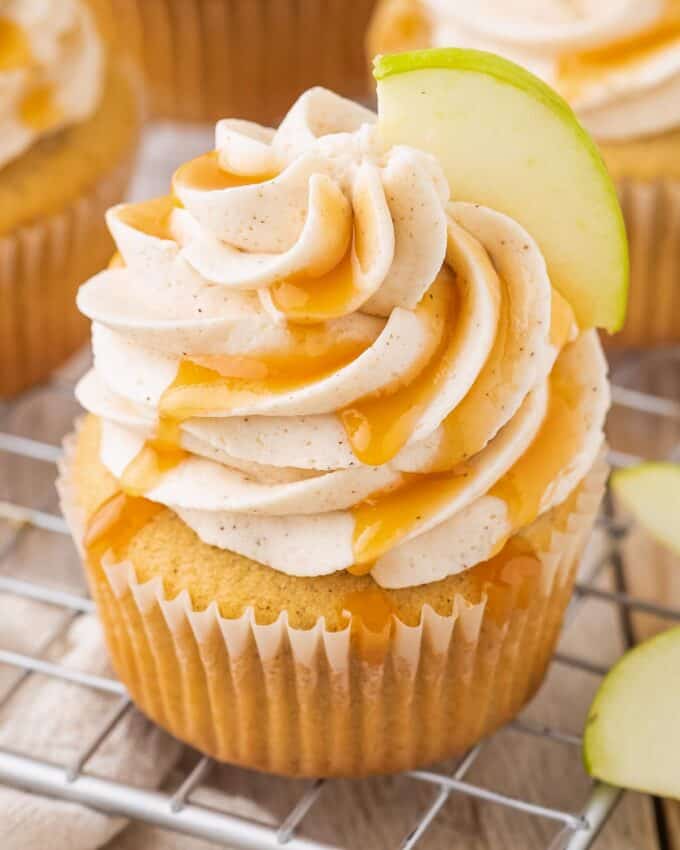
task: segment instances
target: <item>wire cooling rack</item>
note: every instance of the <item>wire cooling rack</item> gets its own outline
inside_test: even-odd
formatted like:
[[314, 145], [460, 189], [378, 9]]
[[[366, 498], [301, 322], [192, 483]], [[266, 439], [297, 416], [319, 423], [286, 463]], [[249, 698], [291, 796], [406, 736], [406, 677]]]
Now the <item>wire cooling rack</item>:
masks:
[[[78, 617], [93, 611], [93, 603], [86, 595], [9, 572], [6, 563], [26, 532], [36, 528], [54, 540], [68, 533], [64, 520], [55, 512], [7, 501], [0, 503], [0, 515], [5, 533], [0, 546], [0, 593], [48, 604], [61, 613], [52, 632], [41, 637], [38, 652], [28, 655], [0, 647], [0, 668], [14, 668], [15, 680], [0, 697], [0, 707], [32, 676], [46, 676], [112, 695], [114, 705], [69, 764], [48, 763], [26, 754], [0, 747], [0, 783], [163, 827], [178, 833], [245, 850], [266, 850], [284, 847], [290, 850], [328, 850], [339, 846], [303, 837], [305, 819], [334, 780], [311, 782], [277, 827], [255, 822], [219, 810], [212, 797], [210, 807], [197, 802], [198, 792], [206, 785], [215, 766], [210, 758], [199, 758], [173, 791], [151, 791], [125, 785], [88, 772], [88, 764], [127, 713], [134, 710], [122, 684], [114, 678], [91, 675], [49, 660], [49, 650]], [[395, 848], [426, 847], [428, 830], [452, 797], [463, 795], [483, 803], [521, 812], [555, 825], [548, 850], [584, 850], [595, 845], [597, 836], [622, 796], [620, 790], [595, 782], [582, 809], [574, 811], [546, 805], [518, 794], [507, 793], [470, 780], [469, 773], [491, 739], [474, 746], [448, 773], [433, 769], [405, 773], [407, 781], [432, 788], [432, 799]], [[634, 642], [630, 616], [639, 611], [669, 621], [680, 621], [680, 609], [639, 599], [627, 592], [621, 550], [630, 529], [615, 517], [608, 497], [600, 522], [605, 545], [577, 584], [566, 627], [587, 599], [595, 599], [616, 609], [625, 644]], [[12, 458], [18, 479], [35, 474], [36, 464], [55, 464], [60, 453], [59, 447], [25, 435], [10, 421], [20, 407], [39, 400], [50, 417], [60, 415], [66, 423], [76, 408], [69, 408], [72, 383], [53, 381], [10, 404], [0, 405], [0, 452]], [[618, 372], [622, 383], [614, 389], [614, 400], [628, 417], [651, 414], [676, 427], [665, 456], [680, 453], [680, 401], [625, 386], [632, 369], [640, 371], [641, 362], [625, 362]], [[531, 739], [541, 739], [551, 746], [569, 749], [578, 760], [580, 737], [540, 722], [520, 719], [509, 726], [521, 738], [517, 746], [528, 747]], [[558, 652], [552, 665], [600, 677], [608, 668], [589, 657]], [[613, 465], [625, 465], [637, 460], [632, 451], [612, 451]], [[680, 370], [680, 350], [664, 353], [664, 369]], [[660, 374], [656, 354], [642, 364], [652, 375]], [[603, 588], [601, 578], [609, 573], [611, 589]]]

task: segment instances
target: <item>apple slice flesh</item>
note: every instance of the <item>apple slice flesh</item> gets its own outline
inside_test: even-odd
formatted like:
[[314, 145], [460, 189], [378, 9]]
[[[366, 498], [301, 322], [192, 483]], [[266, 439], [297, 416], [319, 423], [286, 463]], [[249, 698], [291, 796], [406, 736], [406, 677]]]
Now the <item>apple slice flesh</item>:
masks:
[[680, 628], [675, 628], [647, 641], [624, 655], [604, 679], [591, 707], [584, 736], [584, 759], [587, 770], [592, 776], [619, 787], [680, 799]]
[[515, 64], [489, 53], [458, 48], [440, 48], [376, 57], [374, 74], [378, 82], [379, 128], [383, 140], [387, 145], [405, 144], [430, 152], [438, 159], [448, 177], [453, 199], [483, 204], [510, 215], [532, 235], [543, 252], [553, 284], [570, 303], [582, 328], [601, 327], [613, 332], [621, 327], [625, 318], [628, 282], [628, 253], [625, 227], [614, 186], [597, 148], [565, 101], [543, 82]]
[[[658, 541], [680, 555], [680, 464], [668, 462], [647, 462], [625, 469], [619, 470], [612, 475], [612, 487], [614, 492], [626, 508], [630, 510], [640, 524]], [[680, 680], [680, 669], [678, 675]]]

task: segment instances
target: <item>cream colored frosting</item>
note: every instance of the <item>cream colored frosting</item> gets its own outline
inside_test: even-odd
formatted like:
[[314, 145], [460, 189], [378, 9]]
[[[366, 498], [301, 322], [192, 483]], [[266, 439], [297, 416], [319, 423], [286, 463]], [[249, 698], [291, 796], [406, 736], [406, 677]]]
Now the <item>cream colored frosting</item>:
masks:
[[[663, 131], [680, 126], [680, 11], [673, 0], [568, 0], [423, 0], [431, 13], [434, 43], [439, 46], [469, 47], [497, 53], [529, 69], [565, 95], [583, 123], [595, 137], [605, 141], [631, 138]], [[576, 72], [572, 59], [586, 56], [586, 65]]]
[[[216, 153], [180, 169], [173, 182], [175, 199], [113, 208], [107, 217], [124, 264], [100, 273], [80, 289], [78, 307], [93, 320], [94, 367], [77, 388], [81, 404], [103, 419], [101, 459], [112, 474], [129, 486], [129, 472], [155, 435], [159, 420], [181, 420], [180, 445], [188, 454], [148, 481], [145, 497], [171, 507], [203, 540], [294, 575], [313, 576], [362, 565], [385, 587], [413, 586], [442, 578], [488, 558], [511, 533], [566, 498], [590, 468], [601, 446], [608, 399], [605, 363], [595, 332], [578, 333], [571, 310], [552, 289], [539, 247], [516, 222], [490, 209], [451, 200], [447, 181], [433, 157], [406, 146], [383, 149], [371, 112], [318, 88], [303, 94], [276, 132], [242, 121], [222, 121], [217, 128]], [[535, 487], [535, 506], [523, 499], [527, 482]], [[196, 397], [195, 363], [211, 371], [199, 373]]]
[[101, 94], [104, 58], [103, 49], [92, 12], [83, 0], [0, 0], [0, 168], [25, 151], [37, 140], [66, 126], [85, 120], [95, 111]]

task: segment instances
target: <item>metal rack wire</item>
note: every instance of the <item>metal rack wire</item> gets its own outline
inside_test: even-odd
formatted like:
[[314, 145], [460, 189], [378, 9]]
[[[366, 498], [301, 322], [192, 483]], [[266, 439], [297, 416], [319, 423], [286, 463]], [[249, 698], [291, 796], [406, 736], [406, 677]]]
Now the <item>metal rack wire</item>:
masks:
[[[331, 850], [331, 846], [300, 836], [303, 822], [332, 781], [314, 780], [278, 827], [257, 823], [203, 805], [195, 799], [196, 792], [205, 785], [215, 764], [207, 757], [200, 758], [174, 793], [134, 788], [88, 773], [88, 764], [125, 715], [134, 710], [122, 684], [113, 678], [97, 676], [60, 665], [45, 657], [49, 648], [77, 618], [92, 611], [94, 605], [86, 596], [50, 587], [2, 572], [0, 576], [0, 593], [46, 603], [63, 613], [55, 630], [45, 636], [34, 656], [0, 648], [0, 665], [16, 669], [17, 677], [11, 688], [0, 697], [0, 708], [31, 675], [48, 676], [118, 697], [96, 730], [69, 764], [53, 764], [0, 747], [0, 783], [142, 821], [191, 836], [247, 850], [266, 850], [284, 847], [290, 850]], [[489, 742], [482, 741], [461, 759], [451, 774], [428, 770], [415, 770], [405, 774], [411, 781], [431, 786], [436, 793], [431, 803], [399, 845], [404, 850], [417, 847], [452, 795], [463, 795], [550, 821], [556, 826], [549, 850], [584, 850], [591, 847], [621, 796], [621, 791], [596, 782], [584, 807], [579, 811], [563, 810], [499, 791], [471, 781], [468, 773]], [[618, 609], [626, 640], [633, 639], [625, 619], [633, 612], [649, 613], [670, 621], [680, 621], [680, 609], [644, 601], [628, 594], [622, 584], [621, 546], [629, 530], [606, 509], [601, 522], [608, 543], [604, 552], [577, 584], [566, 627], [586, 599], [596, 599]], [[0, 547], [0, 567], [27, 528], [37, 528], [50, 535], [67, 535], [66, 525], [61, 517], [35, 508], [0, 501], [0, 520], [6, 520], [13, 528]], [[60, 448], [27, 437], [0, 431], [0, 451], [31, 462], [56, 463]], [[652, 413], [680, 422], [680, 403], [621, 387], [614, 392], [615, 400], [630, 409]], [[510, 726], [525, 739], [536, 738], [578, 751], [581, 738], [561, 730], [519, 719]], [[558, 653], [552, 663], [598, 676], [605, 674], [607, 668], [585, 657]], [[36, 391], [62, 398], [70, 387], [52, 382]], [[612, 461], [617, 465], [632, 463], [636, 458], [627, 452], [613, 452]], [[608, 571], [615, 577], [614, 590], [603, 589], [599, 580]], [[0, 420], [13, 409], [0, 407]]]

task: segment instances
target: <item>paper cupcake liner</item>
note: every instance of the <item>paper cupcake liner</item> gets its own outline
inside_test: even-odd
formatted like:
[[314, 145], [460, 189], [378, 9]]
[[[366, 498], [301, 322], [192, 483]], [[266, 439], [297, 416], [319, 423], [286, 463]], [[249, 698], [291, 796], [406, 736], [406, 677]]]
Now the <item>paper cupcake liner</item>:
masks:
[[214, 121], [228, 116], [273, 123], [282, 117], [298, 95], [310, 86], [323, 85], [349, 97], [364, 98], [373, 94], [366, 74], [364, 36], [375, 0], [222, 0], [118, 0], [115, 8], [121, 49], [131, 51], [145, 68], [153, 114], [157, 117], [188, 121]]
[[[551, 655], [572, 588], [579, 557], [591, 530], [602, 494], [607, 466], [600, 459], [567, 505], [525, 530], [541, 566], [522, 583], [488, 586], [477, 605], [457, 596], [450, 616], [441, 616], [425, 605], [418, 626], [406, 626], [396, 618], [380, 633], [369, 631], [356, 617], [341, 631], [329, 631], [322, 618], [309, 630], [293, 629], [284, 610], [274, 624], [259, 625], [250, 609], [237, 619], [222, 618], [215, 602], [203, 611], [194, 610], [187, 591], [169, 600], [159, 578], [140, 585], [131, 563], [85, 563], [116, 671], [140, 709], [172, 734], [219, 760], [290, 776], [354, 776], [401, 771], [458, 754], [514, 716], [538, 688]], [[59, 486], [64, 513], [79, 545], [84, 526], [69, 477], [74, 443], [68, 441]]]
[[103, 176], [90, 190], [62, 211], [0, 237], [0, 397], [10, 396], [44, 379], [88, 338], [89, 321], [76, 310], [75, 299], [79, 285], [106, 265], [114, 249], [104, 219], [105, 210], [123, 198], [132, 171], [133, 159], [131, 154], [112, 171]]
[[631, 282], [627, 321], [621, 333], [604, 338], [608, 348], [641, 348], [680, 342], [680, 182], [668, 180], [649, 182], [623, 180], [618, 183], [619, 194], [629, 238], [631, 267]]

